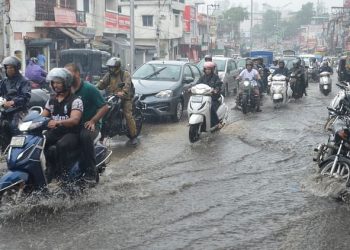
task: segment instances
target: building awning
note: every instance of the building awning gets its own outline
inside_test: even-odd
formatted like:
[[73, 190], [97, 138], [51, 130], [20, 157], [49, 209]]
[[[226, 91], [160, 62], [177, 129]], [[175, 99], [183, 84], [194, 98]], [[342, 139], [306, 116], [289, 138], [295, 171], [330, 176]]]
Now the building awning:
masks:
[[106, 39], [122, 47], [126, 48], [130, 48], [130, 43], [126, 38], [118, 37], [103, 37]]
[[44, 47], [49, 45], [54, 41], [50, 38], [43, 38], [39, 39], [25, 39], [24, 42], [25, 40], [25, 45], [29, 47]]
[[110, 48], [110, 46], [109, 45], [99, 41], [95, 40], [91, 40], [90, 43], [92, 47], [93, 48], [101, 50], [109, 50]]
[[79, 44], [85, 44], [89, 42], [90, 38], [83, 34], [79, 32], [72, 28], [59, 28], [60, 31], [71, 38], [72, 39], [74, 43]]

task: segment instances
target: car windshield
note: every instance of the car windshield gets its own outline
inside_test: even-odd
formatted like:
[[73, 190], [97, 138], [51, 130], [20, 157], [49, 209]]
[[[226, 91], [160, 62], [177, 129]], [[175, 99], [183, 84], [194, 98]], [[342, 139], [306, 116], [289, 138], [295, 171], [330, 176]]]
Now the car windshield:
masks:
[[181, 70], [181, 66], [179, 65], [156, 64], [155, 64], [145, 64], [139, 68], [133, 75], [133, 78], [138, 79], [151, 79], [156, 81], [160, 81], [164, 80], [169, 81], [178, 81], [180, 77]]
[[241, 59], [239, 60], [238, 61], [237, 65], [240, 69], [241, 67], [244, 68], [246, 67], [246, 59]]
[[[222, 59], [213, 58], [213, 62], [216, 64], [218, 72], [219, 71], [225, 71], [226, 60]], [[203, 59], [197, 64], [199, 65], [197, 65], [199, 69], [203, 69], [204, 61], [204, 59]]]

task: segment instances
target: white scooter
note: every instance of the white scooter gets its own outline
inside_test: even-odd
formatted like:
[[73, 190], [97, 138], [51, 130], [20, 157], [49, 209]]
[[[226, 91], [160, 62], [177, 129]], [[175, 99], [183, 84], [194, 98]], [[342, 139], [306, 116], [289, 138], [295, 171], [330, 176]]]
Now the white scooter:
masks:
[[319, 88], [322, 93], [326, 96], [331, 92], [332, 88], [332, 80], [330, 76], [331, 76], [330, 72], [322, 72], [321, 74], [320, 72], [320, 77]]
[[275, 108], [279, 108], [282, 103], [286, 104], [288, 100], [288, 94], [287, 89], [288, 91], [287, 77], [281, 74], [278, 74], [274, 76], [271, 76], [268, 83], [269, 83], [270, 87], [270, 92], [271, 98]]
[[[211, 97], [213, 89], [209, 86], [205, 84], [198, 84], [191, 88], [192, 95], [189, 101], [188, 107], [189, 127], [189, 139], [191, 143], [196, 142], [202, 132], [211, 132], [217, 129], [218, 125], [211, 127], [211, 111], [212, 97]], [[225, 124], [228, 116], [228, 107], [224, 102], [224, 98], [222, 94], [219, 100], [221, 104], [218, 109], [217, 114], [220, 122], [223, 126]]]

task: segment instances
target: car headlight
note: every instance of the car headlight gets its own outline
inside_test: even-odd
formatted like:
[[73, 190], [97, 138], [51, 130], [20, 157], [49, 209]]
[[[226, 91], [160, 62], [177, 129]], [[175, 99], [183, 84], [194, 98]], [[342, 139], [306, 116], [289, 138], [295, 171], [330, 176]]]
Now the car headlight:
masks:
[[155, 95], [155, 97], [160, 98], [168, 98], [173, 96], [173, 91], [171, 90], [164, 90], [162, 91], [161, 91]]

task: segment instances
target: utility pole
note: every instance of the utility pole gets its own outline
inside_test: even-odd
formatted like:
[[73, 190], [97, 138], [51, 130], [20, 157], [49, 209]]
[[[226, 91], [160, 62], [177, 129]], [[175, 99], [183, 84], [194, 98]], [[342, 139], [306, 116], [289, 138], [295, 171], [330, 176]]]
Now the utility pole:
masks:
[[134, 69], [134, 61], [135, 45], [135, 41], [134, 37], [135, 33], [134, 16], [134, 0], [130, 0], [130, 73], [132, 76]]
[[253, 40], [252, 36], [253, 20], [253, 0], [251, 0], [251, 15], [250, 30], [250, 51], [254, 50], [253, 49], [252, 46], [253, 48]]
[[209, 7], [212, 7], [214, 11], [215, 10], [219, 8], [219, 4], [211, 4], [207, 5], [207, 24], [208, 40], [208, 54], [210, 54], [211, 50], [211, 41], [209, 22], [210, 24], [211, 18], [209, 16]]
[[7, 53], [7, 33], [6, 29], [7, 25], [7, 18], [8, 12], [6, 10], [6, 0], [3, 0], [1, 4], [1, 8], [2, 20], [3, 24], [2, 28], [3, 42], [3, 55], [5, 58], [8, 54]]
[[160, 0], [158, 0], [158, 12], [157, 25], [156, 29], [157, 43], [157, 59], [161, 58], [160, 57]]

